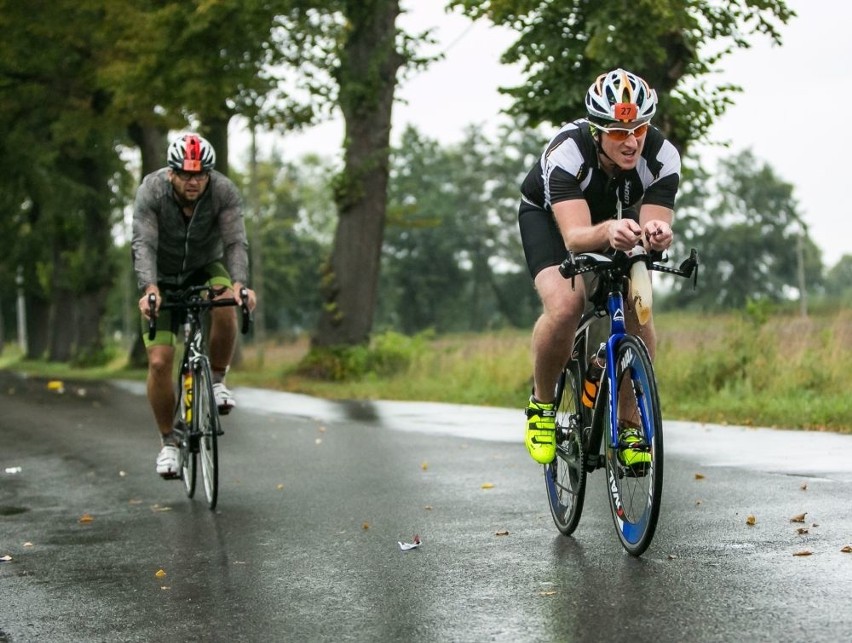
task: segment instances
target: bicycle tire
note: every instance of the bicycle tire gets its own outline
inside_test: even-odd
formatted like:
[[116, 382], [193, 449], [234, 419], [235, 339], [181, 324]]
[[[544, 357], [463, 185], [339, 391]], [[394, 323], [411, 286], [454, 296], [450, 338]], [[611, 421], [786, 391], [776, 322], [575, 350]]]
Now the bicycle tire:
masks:
[[578, 372], [569, 365], [562, 372], [557, 384], [556, 398], [557, 448], [555, 460], [544, 466], [545, 483], [552, 517], [557, 528], [562, 534], [567, 536], [573, 533], [577, 526], [582, 514], [584, 503], [587, 475], [583, 442], [582, 410], [580, 404], [580, 390], [581, 383]]
[[193, 421], [195, 425], [195, 434], [198, 440], [198, 459], [200, 463], [202, 481], [208, 506], [211, 510], [215, 509], [218, 498], [218, 448], [219, 418], [212, 387], [212, 379], [209, 364], [206, 360], [201, 360], [195, 369], [195, 375], [193, 383]]
[[191, 413], [189, 422], [184, 418], [185, 408], [183, 401], [180, 397], [184, 395], [184, 387], [183, 376], [180, 376], [177, 393], [179, 397], [176, 407], [173, 425], [179, 440], [179, 460], [181, 472], [180, 476], [183, 482], [185, 491], [189, 498], [193, 498], [196, 488], [196, 461], [191, 439], [192, 429]]
[[180, 451], [181, 463], [181, 476], [183, 480], [186, 493], [188, 498], [193, 498], [196, 490], [197, 470], [197, 464], [196, 453], [192, 448], [191, 443], [192, 439], [191, 434], [192, 430], [190, 426], [181, 441]]
[[[627, 467], [619, 460], [618, 443], [612, 444], [611, 415], [607, 412], [603, 422], [606, 439], [606, 467], [608, 495], [613, 521], [622, 546], [630, 555], [639, 556], [649, 547], [655, 532], [661, 504], [663, 480], [663, 433], [658, 391], [652, 364], [644, 343], [634, 336], [627, 335], [618, 342], [615, 358], [615, 383], [614, 392], [607, 390], [610, 411], [615, 404], [618, 420], [629, 406], [630, 418], [640, 417], [640, 434], [639, 450], [647, 452], [651, 458], [639, 466]], [[619, 410], [619, 397], [622, 393], [629, 395], [632, 402], [625, 402]]]

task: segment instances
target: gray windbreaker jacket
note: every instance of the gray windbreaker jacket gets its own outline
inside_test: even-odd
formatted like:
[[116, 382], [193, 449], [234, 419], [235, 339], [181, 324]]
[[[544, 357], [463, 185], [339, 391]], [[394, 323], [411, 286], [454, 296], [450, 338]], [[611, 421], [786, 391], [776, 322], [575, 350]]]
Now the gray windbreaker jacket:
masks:
[[149, 284], [179, 285], [194, 271], [216, 261], [223, 261], [233, 281], [248, 284], [248, 246], [239, 191], [232, 181], [219, 172], [211, 171], [208, 187], [197, 203], [192, 217], [187, 220], [182, 213], [167, 177], [168, 168], [164, 168], [145, 176], [137, 193], [133, 218], [131, 249], [138, 285], [141, 290]]

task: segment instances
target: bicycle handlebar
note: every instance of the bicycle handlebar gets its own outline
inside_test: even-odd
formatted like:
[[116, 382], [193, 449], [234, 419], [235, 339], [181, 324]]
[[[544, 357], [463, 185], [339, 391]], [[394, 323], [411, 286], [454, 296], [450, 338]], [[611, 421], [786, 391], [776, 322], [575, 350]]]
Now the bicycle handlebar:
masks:
[[639, 261], [647, 263], [647, 269], [692, 279], [694, 288], [697, 284], [699, 257], [696, 249], [691, 249], [690, 255], [676, 268], [668, 267], [661, 263], [668, 260], [666, 255], [659, 253], [647, 254], [640, 245], [632, 251], [628, 252], [617, 251], [610, 255], [593, 252], [575, 254], [569, 251], [568, 256], [559, 267], [559, 271], [565, 279], [572, 279], [578, 275], [589, 272], [608, 272], [625, 277], [629, 274], [631, 265]]
[[[200, 286], [191, 286], [184, 290], [167, 292], [166, 296], [160, 305], [160, 310], [192, 310], [199, 311], [217, 307], [238, 306], [236, 298], [213, 299], [216, 293], [215, 289], [205, 285]], [[244, 286], [240, 291], [241, 301], [240, 307], [242, 320], [241, 329], [242, 334], [247, 334], [252, 320], [251, 312], [248, 308], [248, 291]], [[156, 334], [156, 296], [153, 292], [148, 297], [149, 314], [148, 323], [148, 337], [152, 341]], [[201, 295], [204, 291], [207, 295]]]

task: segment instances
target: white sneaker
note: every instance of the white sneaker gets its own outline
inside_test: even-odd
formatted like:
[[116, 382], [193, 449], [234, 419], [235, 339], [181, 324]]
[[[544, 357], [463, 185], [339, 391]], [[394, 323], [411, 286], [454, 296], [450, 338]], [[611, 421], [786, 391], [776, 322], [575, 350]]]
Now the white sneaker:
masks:
[[232, 395], [230, 391], [223, 382], [213, 384], [213, 388], [214, 398], [220, 415], [227, 415], [236, 405]]
[[179, 473], [178, 469], [179, 453], [178, 448], [173, 445], [164, 445], [157, 458], [156, 465], [157, 473], [166, 479], [170, 479], [178, 477]]

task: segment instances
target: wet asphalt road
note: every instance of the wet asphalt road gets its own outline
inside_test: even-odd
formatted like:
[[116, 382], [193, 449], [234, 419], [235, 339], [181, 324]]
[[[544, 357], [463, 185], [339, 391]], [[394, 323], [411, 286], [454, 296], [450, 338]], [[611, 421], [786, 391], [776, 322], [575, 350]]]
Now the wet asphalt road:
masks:
[[[522, 412], [396, 403], [334, 404], [297, 396], [238, 389], [240, 408], [223, 421], [220, 502], [215, 514], [199, 499], [187, 500], [179, 482], [160, 481], [153, 469], [158, 446], [146, 401], [135, 385], [67, 384], [63, 394], [48, 391], [44, 382], [0, 374], [0, 558], [0, 641], [820, 641], [852, 641], [852, 554], [840, 551], [852, 541], [852, 437], [667, 424], [664, 504], [655, 541], [640, 560], [624, 554], [613, 531], [601, 472], [590, 475], [585, 515], [574, 538], [563, 538], [554, 528], [547, 507], [541, 471], [527, 456], [521, 442]], [[422, 537], [422, 547], [403, 553], [397, 541], [412, 541], [415, 533]], [[804, 524], [790, 521], [805, 512]]]

